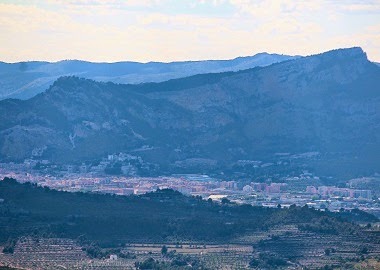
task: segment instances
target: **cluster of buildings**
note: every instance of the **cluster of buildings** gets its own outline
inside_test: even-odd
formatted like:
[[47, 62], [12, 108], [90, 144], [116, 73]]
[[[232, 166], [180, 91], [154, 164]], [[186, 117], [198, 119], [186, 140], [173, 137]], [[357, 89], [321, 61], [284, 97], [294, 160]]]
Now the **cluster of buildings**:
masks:
[[[321, 186], [317, 187], [313, 186], [307, 186], [305, 191], [305, 195], [317, 195], [323, 198], [331, 198], [335, 197], [350, 198], [372, 200], [373, 195], [371, 190], [364, 190], [348, 188], [340, 188], [333, 186]], [[285, 183], [261, 183], [252, 182], [251, 184], [243, 187], [243, 192], [247, 194], [254, 193], [274, 194], [281, 193], [287, 193], [289, 184]]]
[[60, 177], [49, 175], [33, 174], [17, 171], [11, 171], [0, 169], [0, 179], [7, 177], [11, 177], [16, 179], [20, 182], [27, 182], [36, 183], [41, 186], [45, 186], [54, 189], [75, 192], [79, 191], [84, 192], [108, 193], [120, 195], [128, 195], [133, 194], [137, 195], [155, 191], [158, 189], [172, 189], [188, 195], [199, 195], [207, 198], [211, 194], [218, 194], [224, 191], [231, 193], [238, 190], [238, 186], [236, 181], [218, 181], [206, 175], [190, 174], [168, 176], [154, 177], [122, 176], [106, 176], [94, 175], [90, 173], [85, 174], [81, 173], [73, 173]]
[[341, 211], [341, 209], [349, 210], [357, 208], [380, 217], [380, 198], [376, 198], [370, 190], [366, 190], [347, 188], [339, 188], [332, 186], [308, 186], [303, 190], [295, 190], [291, 182], [287, 183], [273, 183], [269, 184], [265, 183], [252, 183], [243, 187], [241, 194], [235, 193], [229, 197], [230, 200], [235, 202], [267, 207], [288, 207], [292, 205], [302, 206], [306, 205], [314, 208], [323, 210], [327, 209], [331, 211]]
[[107, 169], [118, 167], [118, 174], [128, 176], [135, 176], [139, 174], [139, 170], [150, 170], [154, 169], [154, 165], [144, 161], [141, 157], [129, 154], [123, 153], [118, 153], [109, 155], [98, 162], [91, 164], [69, 164], [61, 166], [51, 164], [49, 160], [35, 159], [33, 158], [25, 159], [23, 163], [19, 164], [10, 163], [9, 166], [19, 167], [22, 166], [25, 171], [30, 172], [37, 169], [46, 173], [63, 174], [71, 174], [75, 173], [84, 174], [90, 173], [95, 174], [104, 174]]
[[322, 186], [316, 187], [312, 186], [308, 186], [306, 189], [306, 193], [311, 194], [317, 194], [323, 197], [333, 197], [337, 196], [337, 197], [358, 198], [371, 200], [373, 196], [371, 190], [362, 190], [347, 188], [339, 188], [332, 186]]
[[247, 185], [243, 187], [243, 192], [247, 193], [258, 192], [264, 192], [268, 194], [276, 193], [280, 193], [286, 191], [287, 189], [288, 184], [284, 183], [269, 183], [271, 184], [263, 183], [257, 183], [253, 182], [249, 185]]
[[169, 176], [151, 177], [141, 177], [135, 174], [134, 164], [144, 163], [137, 157], [125, 154], [117, 155], [109, 155], [106, 159], [95, 166], [106, 167], [110, 164], [117, 162], [123, 164], [121, 169], [130, 173], [124, 175], [112, 176], [91, 170], [85, 165], [68, 170], [64, 174], [54, 175], [41, 171], [31, 171], [23, 164], [0, 164], [0, 179], [11, 177], [21, 182], [30, 182], [55, 189], [73, 192], [80, 191], [85, 192], [108, 193], [120, 195], [141, 194], [167, 188], [179, 191], [184, 194], [201, 196], [206, 199], [220, 200], [226, 197], [230, 200], [237, 203], [246, 203], [259, 206], [272, 207], [278, 207], [279, 204], [284, 207], [294, 204], [302, 206], [307, 205], [317, 208], [337, 211], [341, 208], [349, 209], [356, 208], [380, 214], [380, 206], [379, 199], [374, 198], [375, 194], [368, 189], [348, 188], [342, 188], [322, 185], [319, 178], [306, 171], [298, 176], [280, 178], [281, 183], [268, 179], [262, 182], [252, 182], [246, 186], [236, 181], [226, 181], [214, 179], [206, 175], [198, 174], [178, 174]]

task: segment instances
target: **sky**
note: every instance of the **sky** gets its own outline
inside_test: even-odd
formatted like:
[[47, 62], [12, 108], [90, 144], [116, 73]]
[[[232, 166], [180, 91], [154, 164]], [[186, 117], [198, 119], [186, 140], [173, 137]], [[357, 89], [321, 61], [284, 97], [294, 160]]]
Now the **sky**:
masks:
[[100, 62], [131, 61], [145, 62], [154, 61], [166, 62], [187, 60], [228, 59], [264, 52], [294, 55], [307, 55], [319, 53], [333, 49], [357, 46], [362, 47], [371, 61], [380, 62], [380, 0], [312, 0], [308, 1], [288, 0], [155, 0], [111, 0], [107, 1], [95, 0], [0, 0], [0, 61], [13, 62], [32, 60], [57, 61], [68, 59], [76, 59]]

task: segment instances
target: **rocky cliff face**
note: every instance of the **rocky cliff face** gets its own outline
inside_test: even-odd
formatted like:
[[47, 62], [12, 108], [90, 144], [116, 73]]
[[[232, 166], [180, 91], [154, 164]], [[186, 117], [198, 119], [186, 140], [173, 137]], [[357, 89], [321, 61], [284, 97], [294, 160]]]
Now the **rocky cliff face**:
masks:
[[[294, 153], [315, 152], [332, 156], [342, 164], [359, 167], [353, 173], [365, 171], [372, 172], [379, 169], [375, 162], [380, 160], [380, 68], [367, 60], [365, 53], [359, 48], [337, 50], [272, 65], [268, 67], [216, 74], [206, 74], [159, 83], [152, 83], [137, 85], [119, 85], [69, 77], [60, 78], [44, 93], [25, 101], [8, 99], [0, 102], [0, 155], [1, 161], [22, 160], [38, 152], [44, 158], [59, 162], [69, 162], [98, 159], [110, 153], [138, 151], [145, 160], [166, 167], [190, 163], [197, 171], [197, 161], [206, 160], [215, 167], [223, 167], [242, 159], [262, 159], [280, 152]], [[329, 166], [321, 161], [318, 167]], [[201, 170], [207, 172], [207, 166]]]

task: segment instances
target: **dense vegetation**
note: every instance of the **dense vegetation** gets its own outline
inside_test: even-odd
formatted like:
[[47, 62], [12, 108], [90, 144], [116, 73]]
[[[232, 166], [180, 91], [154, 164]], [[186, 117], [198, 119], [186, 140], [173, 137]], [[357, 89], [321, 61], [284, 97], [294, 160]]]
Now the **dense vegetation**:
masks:
[[[182, 242], [186, 241], [203, 242], [227, 242], [235, 237], [258, 231], [266, 230], [276, 225], [296, 224], [301, 229], [321, 233], [346, 234], [361, 234], [361, 228], [348, 221], [350, 214], [344, 213], [345, 218], [339, 213], [325, 213], [306, 207], [299, 207], [293, 206], [288, 209], [275, 209], [259, 207], [253, 207], [249, 205], [235, 205], [228, 202], [223, 204], [203, 200], [199, 197], [187, 197], [178, 192], [171, 190], [160, 190], [140, 196], [122, 196], [81, 193], [72, 193], [52, 190], [34, 185], [29, 183], [21, 184], [12, 179], [6, 178], [0, 182], [0, 197], [5, 200], [0, 205], [0, 241], [11, 249], [13, 240], [22, 235], [57, 236], [84, 239], [98, 243], [104, 246], [116, 246], [135, 241], [144, 242]], [[355, 219], [359, 218], [356, 212]]]

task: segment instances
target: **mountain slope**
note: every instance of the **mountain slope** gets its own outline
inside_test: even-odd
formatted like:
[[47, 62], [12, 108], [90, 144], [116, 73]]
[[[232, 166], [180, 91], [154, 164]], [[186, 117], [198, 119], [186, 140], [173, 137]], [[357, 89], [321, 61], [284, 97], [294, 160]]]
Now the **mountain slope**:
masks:
[[103, 63], [96, 63], [74, 60], [67, 60], [54, 63], [44, 62], [22, 62], [13, 64], [0, 62], [0, 99], [13, 98], [27, 99], [45, 90], [57, 79], [62, 76], [67, 76], [74, 75], [99, 81], [111, 81], [117, 83], [161, 82], [171, 79], [212, 72], [236, 71], [251, 68], [258, 66], [266, 66], [274, 63], [297, 58], [296, 56], [290, 56], [274, 54], [261, 53], [253, 56], [241, 57], [230, 60], [193, 61], [183, 62], [162, 63], [156, 62], [145, 63], [129, 62]]
[[0, 102], [0, 157], [2, 161], [22, 160], [38, 153], [41, 157], [58, 162], [69, 162], [99, 159], [109, 154], [118, 152], [137, 153], [145, 160], [159, 165], [161, 169], [158, 173], [191, 171], [208, 172], [215, 170], [224, 170], [239, 160], [269, 160], [278, 153], [298, 153], [313, 152], [319, 154], [320, 159], [299, 164], [318, 173], [333, 174], [342, 177], [378, 171], [380, 156], [380, 93], [378, 89], [380, 82], [380, 68], [367, 60], [365, 53], [359, 48], [337, 50], [272, 65], [268, 67], [216, 74], [206, 74], [160, 83], [152, 83], [137, 85], [117, 85], [70, 77], [58, 79], [49, 90], [29, 100], [5, 100]]

